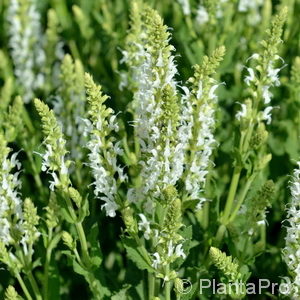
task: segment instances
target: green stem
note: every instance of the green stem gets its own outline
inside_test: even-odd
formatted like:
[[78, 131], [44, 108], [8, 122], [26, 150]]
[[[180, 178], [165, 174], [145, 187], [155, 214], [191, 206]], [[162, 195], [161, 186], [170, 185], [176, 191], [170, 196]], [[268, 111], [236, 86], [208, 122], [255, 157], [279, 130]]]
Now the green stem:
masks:
[[32, 298], [24, 282], [19, 273], [18, 274], [17, 272], [16, 277], [25, 295], [28, 300], [32, 300]]
[[241, 173], [241, 168], [239, 167], [235, 167], [233, 175], [231, 182], [229, 191], [225, 206], [224, 213], [222, 217], [222, 224], [227, 225], [228, 221], [228, 219], [230, 215], [234, 201], [238, 185]]
[[229, 222], [233, 222], [236, 216], [237, 215], [240, 208], [243, 203], [248, 192], [252, 184], [256, 174], [252, 174], [248, 180], [247, 181], [245, 185], [240, 198], [232, 213], [230, 217]]
[[36, 281], [31, 271], [30, 270], [27, 274], [28, 278], [33, 290], [37, 300], [42, 300], [42, 297]]
[[219, 246], [223, 238], [226, 231], [226, 226], [222, 224], [221, 224], [218, 229], [215, 240], [216, 244], [216, 246]]
[[81, 252], [83, 256], [84, 261], [89, 267], [90, 262], [90, 258], [89, 256], [87, 243], [85, 233], [83, 228], [82, 223], [76, 223], [76, 228], [78, 235], [81, 247]]
[[52, 238], [52, 228], [49, 229], [48, 240], [48, 245], [46, 253], [46, 257], [44, 269], [43, 286], [43, 294], [44, 300], [47, 300], [48, 298], [48, 294], [49, 276], [49, 267], [51, 259], [52, 251], [52, 247], [50, 247]]
[[153, 300], [153, 299], [155, 295], [155, 277], [152, 275], [154, 274], [148, 273], [148, 282], [149, 296], [149, 300]]
[[43, 293], [44, 299], [47, 300], [48, 298], [48, 292], [49, 278], [48, 274], [49, 272], [49, 268], [51, 256], [51, 250], [50, 252], [48, 248], [46, 255], [46, 258], [44, 270]]
[[[169, 280], [165, 282], [165, 300], [171, 300], [171, 284], [170, 280]], [[166, 276], [168, 276], [170, 269], [169, 265], [167, 265], [165, 271]]]

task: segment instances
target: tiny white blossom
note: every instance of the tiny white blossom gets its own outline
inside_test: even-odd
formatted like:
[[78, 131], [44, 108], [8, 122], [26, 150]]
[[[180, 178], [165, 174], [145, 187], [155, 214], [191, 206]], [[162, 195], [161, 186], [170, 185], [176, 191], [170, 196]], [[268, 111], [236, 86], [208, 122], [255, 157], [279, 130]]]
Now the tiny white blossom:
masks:
[[300, 295], [300, 231], [300, 162], [297, 163], [298, 167], [294, 170], [293, 177], [290, 187], [292, 197], [289, 205], [287, 209], [288, 226], [285, 241], [286, 239], [286, 245], [283, 251], [283, 257], [291, 275], [291, 278], [289, 279], [291, 288], [290, 292], [290, 296], [294, 299], [299, 299]]
[[199, 5], [196, 13], [196, 22], [200, 25], [202, 25], [208, 22], [209, 20], [209, 15], [206, 9], [203, 5]]
[[269, 90], [270, 86], [266, 86], [268, 85], [262, 87], [262, 94], [264, 102], [264, 104], [269, 104], [271, 102], [271, 98], [273, 95]]
[[190, 5], [189, 0], [178, 0], [178, 1], [182, 8], [183, 12], [183, 14], [187, 16], [190, 15], [191, 11], [190, 13]]
[[176, 257], [179, 257], [177, 258], [182, 257], [184, 259], [186, 258], [186, 254], [184, 252], [182, 248], [182, 244], [178, 244], [180, 245], [177, 245], [175, 249], [175, 253]]
[[253, 82], [255, 79], [255, 73], [253, 69], [251, 68], [246, 68], [249, 74], [250, 75], [246, 76], [244, 80], [247, 85], [250, 85], [250, 82]]
[[152, 267], [156, 269], [157, 269], [161, 263], [161, 259], [159, 253], [157, 253], [157, 252], [153, 254], [154, 260], [153, 258]]
[[237, 112], [235, 116], [236, 118], [236, 119], [240, 121], [241, 119], [246, 117], [247, 115], [247, 108], [246, 104], [240, 104], [241, 106], [241, 110]]
[[273, 108], [272, 106], [267, 106], [264, 110], [262, 114], [262, 120], [266, 120], [266, 122], [268, 125], [271, 124], [272, 119], [271, 116], [271, 112]]
[[150, 238], [151, 230], [150, 226], [150, 222], [149, 222], [144, 214], [139, 214], [139, 216], [141, 219], [141, 220], [138, 224], [138, 228], [139, 230], [144, 232], [144, 238], [147, 240], [151, 239]]

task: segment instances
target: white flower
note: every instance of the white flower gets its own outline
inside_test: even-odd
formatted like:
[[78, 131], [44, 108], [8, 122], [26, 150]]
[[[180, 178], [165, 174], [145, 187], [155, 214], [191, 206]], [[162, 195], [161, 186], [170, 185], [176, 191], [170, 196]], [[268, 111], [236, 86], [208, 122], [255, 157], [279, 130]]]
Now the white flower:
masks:
[[50, 181], [50, 183], [49, 187], [51, 191], [54, 191], [54, 188], [59, 185], [60, 182], [56, 173], [55, 172], [51, 172], [51, 173], [53, 180], [54, 181]]
[[182, 244], [178, 244], [175, 249], [175, 253], [176, 257], [179, 257], [177, 258], [182, 257], [184, 259], [186, 258], [186, 254], [184, 252], [182, 248]]
[[251, 9], [254, 10], [258, 9], [263, 3], [264, 0], [250, 0], [252, 1], [246, 0], [240, 0], [239, 3], [238, 7], [238, 11], [242, 12], [246, 12]]
[[203, 208], [203, 204], [208, 201], [209, 201], [209, 200], [203, 197], [201, 197], [200, 196], [199, 201], [196, 206], [196, 211], [198, 211], [202, 209]]
[[240, 118], [245, 118], [247, 115], [247, 108], [246, 104], [242, 104], [238, 103], [241, 105], [241, 110], [237, 112], [235, 116], [236, 118], [236, 119], [240, 121], [242, 119]]
[[273, 95], [269, 90], [270, 86], [263, 86], [262, 89], [262, 94], [264, 102], [264, 104], [269, 104], [271, 102], [271, 98]]
[[262, 114], [262, 120], [266, 120], [266, 122], [268, 125], [271, 124], [272, 119], [271, 116], [271, 112], [273, 108], [272, 106], [267, 106], [264, 110]]
[[[22, 12], [22, 8], [26, 7], [22, 1], [18, 0], [10, 0], [8, 6], [7, 15], [9, 39], [9, 45], [11, 50], [11, 54], [14, 66], [14, 73], [18, 83], [22, 90], [22, 96], [25, 103], [30, 102], [34, 95], [34, 91], [44, 85], [44, 75], [41, 71], [44, 66], [45, 60], [45, 54], [43, 48], [43, 40], [41, 32], [40, 15], [36, 8], [36, 1], [26, 1], [28, 5], [28, 9]], [[26, 20], [26, 22], [22, 22], [22, 18]]]
[[150, 226], [150, 222], [149, 222], [144, 214], [139, 214], [140, 219], [141, 217], [141, 222], [138, 223], [138, 228], [139, 230], [144, 232], [144, 238], [147, 240], [151, 239], [150, 238], [151, 230]]
[[253, 82], [255, 79], [255, 73], [253, 69], [252, 68], [248, 68], [246, 67], [247, 70], [249, 74], [250, 75], [246, 76], [244, 80], [247, 85], [250, 85], [250, 82]]
[[209, 15], [205, 7], [201, 5], [199, 5], [197, 10], [196, 17], [196, 22], [200, 25], [202, 25], [208, 22], [209, 20]]
[[[216, 89], [221, 84], [215, 84], [210, 88], [209, 92], [208, 97], [211, 101], [203, 101], [199, 110], [199, 113], [197, 117], [197, 121], [200, 121], [200, 125], [195, 142], [198, 149], [193, 157], [193, 159], [186, 168], [189, 170], [185, 180], [185, 188], [189, 195], [191, 199], [204, 199], [199, 197], [204, 188], [209, 165], [210, 163], [210, 157], [212, 153], [213, 148], [216, 143], [213, 133], [215, 125], [215, 110], [214, 106], [217, 100], [217, 96], [215, 94]], [[202, 207], [203, 202], [199, 200], [199, 204], [198, 208]], [[202, 91], [198, 93], [197, 92], [197, 96], [202, 97]], [[190, 121], [190, 126], [193, 126], [193, 124], [196, 120]], [[202, 84], [200, 81], [199, 86], [201, 90], [202, 90]], [[192, 136], [189, 132], [189, 137], [192, 138]], [[188, 106], [187, 111], [191, 110]]]
[[[89, 150], [88, 159], [89, 157], [89, 165], [92, 170], [94, 181], [92, 184], [94, 187], [94, 194], [101, 200], [105, 202], [100, 208], [105, 209], [107, 217], [116, 217], [116, 211], [119, 207], [115, 201], [115, 197], [117, 193], [117, 188], [118, 184], [114, 174], [117, 174], [119, 181], [123, 182], [127, 180], [127, 176], [124, 171], [117, 163], [117, 155], [123, 154], [119, 144], [121, 143], [110, 143], [108, 148], [103, 153], [103, 147], [106, 143], [105, 137], [101, 136], [101, 130], [104, 130], [102, 117], [99, 113], [98, 119], [92, 122], [89, 120], [84, 120], [85, 126], [84, 131], [89, 140], [86, 146]], [[119, 128], [115, 116], [111, 115], [108, 121], [108, 128], [112, 131], [116, 132]]]
[[278, 74], [281, 69], [282, 68], [278, 68], [274, 69], [271, 64], [270, 66], [269, 64], [268, 69], [268, 73], [267, 75], [270, 79], [272, 83], [274, 83], [275, 86], [279, 86], [280, 84], [280, 83], [279, 79]]
[[288, 268], [291, 275], [291, 280], [293, 289], [291, 289], [290, 296], [295, 297], [292, 299], [299, 299], [300, 295], [300, 256], [300, 162], [298, 162], [298, 167], [294, 171], [293, 178], [290, 187], [292, 198], [290, 203], [287, 209], [288, 224], [286, 238], [286, 245], [283, 251], [283, 257], [286, 263]]
[[101, 206], [101, 210], [102, 209], [104, 208], [106, 212], [106, 215], [110, 217], [115, 217], [116, 215], [116, 210], [118, 209], [118, 205], [113, 201], [112, 202], [109, 198], [105, 197], [101, 197], [101, 200], [104, 200], [106, 203]]
[[157, 253], [157, 252], [153, 254], [154, 260], [153, 258], [152, 267], [156, 269], [157, 269], [161, 263], [161, 259], [159, 253]]
[[191, 11], [190, 13], [190, 5], [189, 0], [178, 0], [178, 1], [182, 8], [183, 12], [183, 14], [187, 16], [190, 15]]
[[256, 60], [260, 58], [260, 55], [257, 53], [255, 53], [249, 57], [246, 61], [247, 62], [252, 59]]

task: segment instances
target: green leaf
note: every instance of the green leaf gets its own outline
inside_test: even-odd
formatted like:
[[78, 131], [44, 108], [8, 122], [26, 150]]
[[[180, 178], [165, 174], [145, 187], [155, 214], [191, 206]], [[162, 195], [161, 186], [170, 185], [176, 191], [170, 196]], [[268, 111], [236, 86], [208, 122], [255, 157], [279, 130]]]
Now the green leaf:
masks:
[[133, 239], [128, 238], [124, 238], [122, 241], [127, 253], [129, 259], [130, 259], [135, 263], [138, 268], [142, 270], [146, 270], [149, 272], [154, 273], [155, 269], [150, 265], [149, 256], [147, 258], [146, 255], [142, 253], [147, 251], [136, 243]]
[[97, 268], [101, 265], [103, 257], [98, 238], [99, 236], [98, 224], [97, 222], [93, 224], [90, 230], [90, 232], [88, 236], [88, 240], [90, 243], [90, 253], [91, 261], [94, 267]]
[[131, 286], [132, 285], [127, 285], [124, 287], [117, 293], [111, 297], [111, 300], [121, 300], [128, 299], [127, 296], [127, 292], [129, 288], [130, 290]]

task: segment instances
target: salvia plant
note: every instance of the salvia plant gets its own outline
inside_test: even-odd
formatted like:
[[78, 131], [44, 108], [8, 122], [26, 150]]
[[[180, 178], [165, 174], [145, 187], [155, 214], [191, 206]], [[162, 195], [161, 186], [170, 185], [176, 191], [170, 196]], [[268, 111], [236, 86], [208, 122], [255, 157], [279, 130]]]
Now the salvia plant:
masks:
[[300, 0], [294, 0], [172, 0], [157, 1], [153, 0], [70, 0], [66, 1], [0, 0], [0, 297], [7, 300], [106, 299], [118, 300], [133, 299], [164, 300], [213, 299], [300, 299]]

